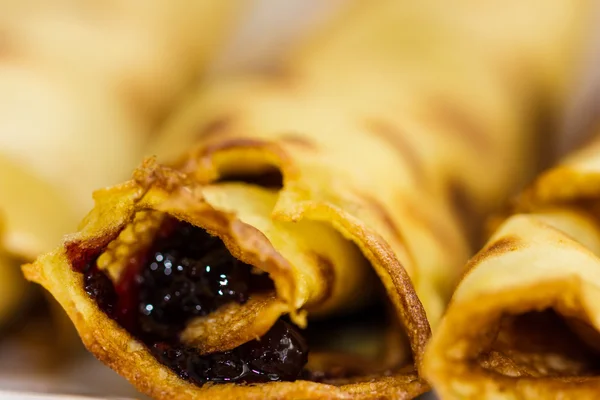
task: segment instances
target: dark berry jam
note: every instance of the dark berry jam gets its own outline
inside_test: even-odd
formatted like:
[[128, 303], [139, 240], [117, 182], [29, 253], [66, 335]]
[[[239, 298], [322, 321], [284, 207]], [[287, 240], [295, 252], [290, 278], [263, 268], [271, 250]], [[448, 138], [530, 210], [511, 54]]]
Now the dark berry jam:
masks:
[[151, 351], [159, 361], [170, 368], [182, 378], [199, 385], [209, 382], [219, 383], [232, 382], [254, 382], [287, 381], [297, 379], [307, 361], [308, 349], [306, 342], [295, 327], [280, 319], [261, 339], [248, 342], [230, 351], [201, 356], [197, 351], [188, 347], [161, 342], [155, 343], [151, 346]]
[[252, 290], [262, 290], [272, 287], [272, 283], [266, 275], [251, 274], [251, 267], [233, 257], [220, 239], [210, 235], [202, 229], [173, 218], [167, 218], [147, 254], [138, 258], [138, 264], [123, 272], [121, 280], [115, 285], [97, 266], [94, 259], [84, 271], [84, 289], [97, 303], [102, 310], [145, 344], [159, 361], [170, 368], [182, 378], [199, 385], [209, 382], [259, 382], [293, 380], [298, 377], [307, 361], [308, 350], [305, 340], [294, 326], [280, 320], [259, 340], [254, 340], [230, 351], [203, 355], [179, 342], [179, 335], [191, 318], [207, 315], [222, 305], [231, 302], [244, 303]]
[[90, 297], [96, 301], [100, 309], [102, 309], [108, 316], [113, 317], [114, 315], [114, 308], [117, 303], [117, 294], [113, 284], [109, 277], [103, 272], [89, 265], [84, 272], [84, 290]]
[[134, 277], [134, 284], [137, 288], [137, 301], [135, 305], [136, 325], [139, 330], [138, 335], [151, 340], [171, 340], [181, 332], [190, 318], [206, 315], [224, 304], [234, 301], [243, 304], [248, 298], [251, 267], [234, 258], [226, 248], [221, 240], [208, 234], [203, 230], [186, 223], [171, 220], [166, 223], [162, 232], [156, 239], [147, 261]]

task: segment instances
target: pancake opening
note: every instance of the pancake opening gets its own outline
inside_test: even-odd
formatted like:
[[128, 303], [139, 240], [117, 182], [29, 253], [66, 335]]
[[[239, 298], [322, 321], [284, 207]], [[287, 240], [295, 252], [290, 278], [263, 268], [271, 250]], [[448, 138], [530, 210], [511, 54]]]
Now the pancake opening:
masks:
[[591, 340], [597, 339], [597, 333], [586, 323], [581, 320], [570, 317], [564, 317], [553, 309], [548, 309], [541, 311], [534, 311], [516, 315], [504, 315], [500, 320], [497, 327], [497, 332], [488, 350], [479, 355], [478, 362], [484, 368], [510, 377], [559, 377], [563, 378], [589, 376], [600, 374], [600, 352], [591, 345]]
[[[386, 291], [370, 263], [355, 243], [344, 237], [347, 251], [367, 266], [368, 273], [363, 277], [358, 291], [345, 300], [344, 306], [340, 309], [326, 309], [324, 314], [321, 309], [305, 308], [308, 313], [308, 326], [303, 332], [310, 350], [307, 363], [301, 375], [301, 379], [337, 385], [367, 381], [375, 377], [390, 375], [414, 364], [407, 334], [387, 296]], [[216, 163], [219, 177], [217, 183], [240, 182], [281, 190], [284, 183], [284, 174], [281, 169], [259, 158], [251, 161], [252, 169], [242, 168], [234, 163]], [[306, 220], [299, 223], [323, 224], [333, 231], [341, 238], [342, 234], [327, 222]], [[323, 257], [318, 257], [324, 266], [333, 262]], [[340, 277], [331, 277], [332, 282], [340, 281]], [[310, 247], [317, 247], [314, 242]], [[335, 268], [324, 268], [331, 271]]]
[[221, 171], [221, 175], [218, 181], [219, 183], [226, 182], [242, 182], [259, 186], [266, 188], [279, 190], [283, 188], [283, 176], [279, 168], [267, 166], [264, 169], [252, 174], [239, 172], [233, 172]]
[[[130, 222], [107, 244], [100, 245], [82, 262], [72, 260], [73, 268], [83, 274], [83, 289], [104, 313], [145, 346], [155, 359], [183, 379], [199, 386], [209, 383], [251, 383], [308, 380], [337, 385], [365, 381], [394, 373], [413, 364], [406, 334], [375, 272], [356, 244], [349, 240], [327, 223], [318, 221], [272, 222], [268, 217], [283, 183], [282, 172], [270, 165], [242, 172], [235, 168], [219, 169], [219, 178], [214, 184], [203, 186], [202, 199], [212, 212], [195, 211], [195, 202], [185, 206], [193, 210], [179, 215], [179, 208], [137, 211]], [[319, 293], [295, 310], [277, 274], [287, 277], [292, 293], [294, 282], [283, 273], [290, 274], [287, 265], [300, 266], [303, 262], [313, 267], [314, 287], [323, 286]], [[266, 238], [272, 223], [280, 224], [281, 236]], [[336, 267], [350, 264], [357, 269], [353, 274], [341, 275]], [[296, 317], [301, 314], [309, 317], [308, 330], [302, 330], [296, 324], [303, 326]], [[256, 236], [244, 236], [242, 232], [254, 232]], [[220, 225], [232, 230], [223, 234]], [[245, 199], [240, 205], [230, 199]], [[275, 257], [280, 257], [283, 264], [277, 264]], [[260, 238], [253, 243], [247, 237]]]
[[396, 316], [391, 310], [391, 306], [381, 299], [362, 309], [349, 313], [325, 319], [310, 321], [305, 333], [308, 344], [311, 351], [308, 363], [302, 376], [306, 379], [336, 385], [341, 385], [359, 381], [366, 381], [373, 377], [390, 375], [403, 367], [412, 363], [412, 356], [409, 350], [408, 339]]
[[[181, 340], [181, 335], [188, 323], [194, 318], [209, 315], [222, 307], [232, 303], [245, 304], [252, 295], [273, 290], [273, 283], [267, 275], [233, 257], [220, 239], [209, 234], [203, 229], [160, 212], [139, 211], [134, 220], [104, 252], [85, 266], [83, 283], [85, 292], [95, 300], [99, 308], [145, 345], [158, 361], [167, 366], [180, 377], [199, 385], [207, 383], [288, 381], [297, 379], [306, 363], [308, 349], [299, 329], [282, 319], [278, 320], [260, 340], [252, 340], [228, 351], [204, 354]], [[132, 244], [127, 249], [136, 248], [136, 253], [123, 255], [119, 249], [126, 244]]]

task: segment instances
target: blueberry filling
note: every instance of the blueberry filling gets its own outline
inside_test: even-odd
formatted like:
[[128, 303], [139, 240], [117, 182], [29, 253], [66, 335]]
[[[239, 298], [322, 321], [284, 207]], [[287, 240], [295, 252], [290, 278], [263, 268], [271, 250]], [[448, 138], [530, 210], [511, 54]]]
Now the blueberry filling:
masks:
[[[169, 340], [182, 331], [190, 318], [207, 315], [222, 305], [232, 301], [243, 303], [247, 301], [251, 282], [250, 266], [241, 262], [233, 257], [218, 238], [210, 236], [203, 230], [186, 223], [170, 222], [169, 226], [162, 230], [163, 234], [158, 236], [151, 252], [152, 256], [134, 278], [137, 295], [136, 325], [139, 330], [138, 335], [155, 340]], [[267, 280], [264, 275], [256, 278]]]
[[307, 346], [302, 336], [292, 325], [280, 319], [259, 341], [254, 340], [229, 351], [202, 356], [192, 349], [181, 345], [174, 345], [162, 342], [155, 343], [150, 347], [151, 351], [159, 361], [170, 368], [182, 378], [199, 385], [209, 382], [219, 383], [232, 382], [252, 382], [291, 381], [298, 377], [307, 361]]
[[115, 316], [115, 307], [118, 298], [112, 282], [105, 273], [95, 268], [86, 268], [84, 276], [84, 290], [90, 297], [96, 301], [100, 309], [102, 309], [109, 317], [114, 318]]
[[287, 381], [297, 379], [307, 361], [308, 348], [304, 339], [296, 327], [280, 319], [260, 340], [254, 340], [229, 351], [204, 355], [180, 342], [179, 335], [191, 318], [208, 315], [222, 305], [230, 302], [245, 303], [250, 293], [273, 287], [266, 274], [258, 275], [251, 273], [251, 266], [241, 262], [231, 255], [221, 240], [190, 224], [168, 217], [162, 224], [159, 232], [146, 256], [138, 257], [138, 262], [123, 272], [119, 281], [115, 285], [105, 273], [97, 268], [95, 259], [84, 268], [84, 289], [103, 311], [145, 344], [158, 361], [167, 366], [182, 378], [199, 385], [209, 382], [248, 382]]

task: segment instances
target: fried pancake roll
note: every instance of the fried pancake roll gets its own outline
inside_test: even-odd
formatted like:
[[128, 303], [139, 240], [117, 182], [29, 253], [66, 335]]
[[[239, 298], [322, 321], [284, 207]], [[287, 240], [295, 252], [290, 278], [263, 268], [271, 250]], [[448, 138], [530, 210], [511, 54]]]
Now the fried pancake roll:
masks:
[[584, 2], [558, 1], [533, 14], [541, 2], [456, 2], [450, 10], [437, 2], [357, 2], [270, 76], [232, 78], [205, 89], [174, 117], [151, 148], [159, 160], [150, 159], [134, 173], [134, 180], [95, 193], [96, 207], [62, 246], [23, 268], [27, 277], [47, 288], [67, 310], [89, 350], [147, 394], [157, 398], [411, 398], [429, 389], [419, 375], [425, 344], [438, 321], [461, 267], [470, 255], [467, 227], [477, 215], [491, 209], [533, 170], [531, 153], [537, 130], [535, 115], [541, 106], [557, 108], [563, 98], [587, 13]]
[[467, 270], [453, 297], [449, 308], [427, 350], [425, 367], [426, 375], [444, 399], [540, 399], [544, 398], [595, 399], [600, 387], [600, 207], [600, 138], [538, 178], [512, 205], [509, 219], [497, 218], [491, 224], [500, 225], [485, 247], [467, 264]]
[[15, 314], [22, 314], [28, 293], [18, 266], [57, 246], [64, 234], [73, 230], [92, 205], [89, 194], [92, 190], [123, 181], [139, 163], [143, 148], [152, 131], [201, 72], [239, 7], [232, 1], [198, 1], [191, 5], [170, 1], [158, 1], [149, 5], [142, 1], [42, 2], [34, 0], [18, 1], [2, 1], [0, 20], [0, 239], [0, 327]]

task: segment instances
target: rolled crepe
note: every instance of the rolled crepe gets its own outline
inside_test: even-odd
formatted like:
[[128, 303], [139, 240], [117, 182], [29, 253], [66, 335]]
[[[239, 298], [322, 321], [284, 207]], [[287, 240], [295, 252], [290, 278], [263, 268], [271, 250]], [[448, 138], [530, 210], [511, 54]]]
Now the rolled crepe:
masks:
[[598, 219], [598, 201], [600, 197], [600, 139], [596, 140], [582, 150], [565, 159], [560, 165], [543, 174], [515, 200], [507, 216], [495, 218], [491, 224], [499, 226], [485, 247], [469, 262], [464, 276], [457, 288], [447, 312], [426, 353], [425, 373], [443, 398], [478, 398], [513, 399], [568, 398], [584, 399], [596, 397], [599, 383], [598, 367], [600, 363], [600, 311], [598, 307], [600, 259], [600, 227]]
[[[348, 398], [407, 398], [428, 390], [419, 373], [424, 347], [441, 314], [453, 284], [471, 251], [466, 226], [497, 203], [532, 171], [539, 95], [544, 95], [544, 107], [558, 108], [564, 95], [586, 16], [585, 3], [554, 2], [540, 14], [537, 2], [458, 3], [450, 10], [432, 2], [400, 2], [393, 0], [355, 4], [270, 77], [230, 79], [205, 89], [169, 123], [152, 148], [162, 162], [147, 161], [127, 183], [95, 193], [96, 205], [76, 233], [54, 251], [23, 268], [27, 277], [47, 288], [67, 310], [89, 350], [147, 394], [157, 398], [231, 397]], [[390, 311], [390, 324], [378, 339], [381, 351], [367, 356], [337, 352], [333, 347], [308, 349], [297, 327], [317, 325], [306, 317], [324, 318], [366, 306], [377, 292], [377, 280]], [[345, 340], [344, 334], [329, 339], [329, 343]], [[354, 343], [359, 348], [365, 339], [359, 337]]]
[[0, 217], [2, 221], [0, 231], [0, 274], [7, 279], [0, 279], [0, 326], [15, 313], [21, 313], [28, 293], [17, 269], [21, 261], [29, 261], [60, 243], [63, 234], [73, 230], [91, 206], [90, 192], [94, 189], [116, 183], [124, 179], [139, 162], [143, 148], [153, 130], [204, 68], [238, 6], [230, 1], [200, 1], [184, 7], [180, 2], [161, 1], [148, 5], [144, 2], [42, 2], [28, 1], [3, 1], [0, 19], [0, 164]]

